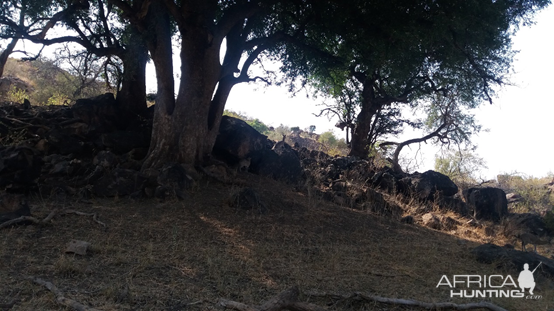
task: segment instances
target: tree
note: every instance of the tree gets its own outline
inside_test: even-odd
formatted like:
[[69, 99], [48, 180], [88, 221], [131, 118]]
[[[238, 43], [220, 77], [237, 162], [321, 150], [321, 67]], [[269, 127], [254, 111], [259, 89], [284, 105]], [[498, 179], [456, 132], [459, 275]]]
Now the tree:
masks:
[[[114, 71], [121, 71], [121, 76], [117, 84], [118, 93], [117, 100], [126, 116], [131, 116], [144, 113], [146, 109], [146, 99], [145, 70], [148, 59], [148, 52], [142, 38], [132, 25], [125, 25], [118, 21], [120, 12], [113, 11], [112, 7], [100, 0], [94, 1], [75, 0], [66, 3], [54, 1], [41, 0], [36, 3], [46, 3], [37, 20], [42, 21], [41, 27], [29, 27], [21, 22], [17, 23], [9, 18], [0, 18], [0, 22], [6, 30], [3, 38], [25, 39], [38, 44], [51, 45], [65, 43], [75, 43], [86, 49], [87, 53], [106, 59], [103, 63], [106, 77], [110, 71], [109, 66], [116, 67]], [[53, 38], [46, 37], [47, 32], [57, 24], [62, 24], [72, 32]], [[23, 20], [29, 19], [26, 15], [29, 10], [20, 9], [21, 13], [26, 16]], [[31, 3], [33, 1], [13, 0], [11, 2]], [[7, 8], [19, 8], [17, 4], [13, 4]], [[114, 56], [120, 59], [122, 64], [112, 59]], [[120, 65], [124, 69], [118, 69]], [[33, 21], [32, 25], [38, 23]]]
[[[28, 33], [38, 38], [44, 38], [49, 30], [54, 27], [55, 23], [81, 6], [81, 3], [71, 4], [64, 11], [54, 0], [6, 0], [1, 2], [0, 7], [0, 38], [10, 41], [0, 55], [0, 78], [3, 74], [5, 65], [9, 57], [14, 51], [16, 45], [23, 37], [22, 32]], [[52, 15], [52, 19], [45, 19], [45, 15]]]
[[477, 183], [477, 179], [479, 178], [478, 173], [483, 169], [487, 168], [484, 160], [476, 155], [469, 149], [461, 149], [459, 150], [448, 150], [444, 155], [435, 157], [435, 170], [451, 178], [456, 184], [468, 186]]
[[320, 50], [340, 61], [339, 66], [329, 66], [327, 59], [306, 61], [312, 54], [287, 52], [289, 63], [282, 68], [292, 77], [303, 75], [320, 85], [333, 89], [335, 94], [356, 92], [359, 108], [355, 121], [350, 154], [362, 158], [367, 157], [375, 129], [374, 124], [380, 120], [378, 114], [389, 113], [389, 108], [395, 105], [417, 105], [437, 93], [446, 96], [453, 91], [461, 97], [464, 104], [474, 107], [483, 101], [492, 101], [495, 86], [507, 84], [507, 76], [514, 53], [511, 47], [510, 37], [519, 24], [529, 22], [533, 13], [549, 4], [546, 0], [453, 1], [449, 0], [417, 1], [406, 0], [388, 1], [361, 1], [350, 1], [348, 8], [333, 7], [335, 18], [331, 20], [322, 20], [320, 35], [323, 39], [317, 45]]
[[416, 128], [422, 128], [427, 129], [428, 133], [419, 138], [415, 138], [400, 142], [380, 142], [381, 148], [393, 145], [397, 145], [390, 160], [393, 170], [401, 174], [402, 170], [399, 163], [400, 153], [403, 148], [411, 144], [426, 142], [433, 139], [435, 143], [448, 148], [452, 145], [459, 146], [463, 145], [467, 148], [471, 148], [471, 136], [481, 130], [481, 126], [477, 124], [473, 115], [467, 112], [467, 106], [471, 106], [471, 104], [465, 103], [457, 93], [450, 93], [446, 96], [438, 93], [416, 107], [417, 108], [426, 112], [426, 121], [419, 121], [411, 122], [407, 120], [402, 121]]
[[[147, 39], [148, 48], [156, 68], [158, 90], [150, 150], [142, 168], [156, 168], [170, 161], [189, 163], [201, 162], [213, 148], [226, 101], [233, 86], [240, 83], [258, 80], [265, 77], [250, 77], [249, 72], [250, 66], [255, 63], [264, 51], [279, 50], [284, 41], [302, 41], [304, 25], [315, 21], [316, 13], [312, 9], [322, 7], [322, 1], [250, 1], [246, 0], [232, 1], [201, 0], [181, 1], [138, 1], [108, 0], [110, 4], [117, 6], [123, 14]], [[171, 22], [176, 24], [181, 41], [179, 54], [181, 62], [179, 89], [175, 98], [171, 37]], [[220, 52], [224, 40], [226, 45], [222, 63], [220, 63]]]

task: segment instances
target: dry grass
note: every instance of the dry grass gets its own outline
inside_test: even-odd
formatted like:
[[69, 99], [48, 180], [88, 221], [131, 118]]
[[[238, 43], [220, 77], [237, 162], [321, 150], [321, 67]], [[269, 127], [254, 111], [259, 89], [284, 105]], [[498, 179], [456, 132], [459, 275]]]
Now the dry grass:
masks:
[[[495, 266], [477, 263], [469, 251], [478, 244], [475, 237], [462, 244], [456, 236], [398, 222], [323, 202], [310, 195], [294, 192], [292, 187], [255, 176], [247, 176], [246, 183], [258, 191], [270, 211], [264, 215], [230, 208], [225, 203], [228, 196], [239, 187], [204, 183], [195, 188], [184, 201], [161, 204], [154, 201], [134, 203], [124, 200], [97, 200], [93, 205], [71, 204], [72, 208], [86, 212], [96, 212], [107, 225], [107, 230], [88, 217], [67, 215], [55, 219], [53, 225], [44, 227], [32, 226], [11, 228], [0, 232], [0, 304], [15, 299], [19, 300], [12, 310], [60, 310], [52, 293], [25, 278], [31, 275], [52, 282], [70, 298], [103, 310], [217, 310], [216, 302], [220, 297], [256, 305], [295, 284], [305, 291], [312, 290], [344, 293], [359, 291], [388, 297], [417, 299], [428, 302], [449, 301], [448, 291], [436, 287], [441, 275], [466, 274], [488, 275], [501, 273], [516, 275], [518, 271], [499, 271]], [[545, 283], [536, 290], [544, 298], [538, 301], [526, 301], [522, 299], [491, 299], [508, 310], [544, 310], [554, 308], [554, 290]], [[331, 310], [406, 310], [395, 306], [344, 302], [326, 306]], [[86, 256], [63, 254], [64, 247], [72, 238], [92, 243], [90, 254]], [[45, 216], [53, 208], [50, 203], [37, 201], [34, 205], [34, 215]], [[330, 302], [322, 298], [309, 300], [323, 306]]]

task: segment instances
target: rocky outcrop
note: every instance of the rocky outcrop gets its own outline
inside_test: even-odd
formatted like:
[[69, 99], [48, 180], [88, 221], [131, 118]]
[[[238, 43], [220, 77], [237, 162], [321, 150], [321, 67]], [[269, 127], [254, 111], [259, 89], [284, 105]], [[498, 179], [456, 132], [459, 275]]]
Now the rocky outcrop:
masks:
[[302, 180], [303, 170], [300, 160], [295, 150], [294, 150], [287, 144], [283, 142], [278, 142], [272, 150], [264, 149], [256, 151], [251, 154], [251, 158], [250, 171], [254, 173], [290, 183], [297, 183]]
[[498, 222], [508, 214], [506, 194], [502, 189], [490, 187], [486, 187], [484, 188], [469, 188], [463, 192], [464, 197], [469, 207], [474, 213], [475, 218], [480, 219]]
[[437, 192], [445, 196], [453, 196], [458, 192], [458, 188], [454, 182], [447, 176], [443, 174], [430, 170], [420, 174], [415, 173], [403, 178], [399, 181], [402, 189], [406, 189], [415, 194], [421, 199], [426, 200], [432, 200]]
[[274, 144], [267, 140], [267, 136], [261, 134], [244, 121], [239, 119], [227, 116], [223, 116], [220, 126], [219, 131], [213, 150], [213, 154], [231, 166], [238, 164], [241, 159], [245, 159], [253, 156], [254, 153], [263, 150], [269, 150]]
[[245, 122], [235, 118], [224, 116], [222, 120], [217, 139], [212, 153], [231, 167], [236, 167], [238, 170], [242, 159], [250, 159], [250, 163], [247, 168], [250, 172], [264, 176], [291, 183], [296, 183], [300, 181], [303, 175], [303, 169], [297, 151], [284, 142], [273, 143]]
[[554, 260], [542, 256], [532, 252], [525, 252], [512, 249], [491, 244], [484, 244], [475, 248], [471, 251], [476, 257], [477, 261], [489, 264], [494, 263], [499, 267], [509, 268], [519, 272], [523, 269], [524, 264], [529, 264], [531, 271], [542, 262], [541, 268], [536, 271], [536, 275], [543, 275], [550, 278], [554, 277]]

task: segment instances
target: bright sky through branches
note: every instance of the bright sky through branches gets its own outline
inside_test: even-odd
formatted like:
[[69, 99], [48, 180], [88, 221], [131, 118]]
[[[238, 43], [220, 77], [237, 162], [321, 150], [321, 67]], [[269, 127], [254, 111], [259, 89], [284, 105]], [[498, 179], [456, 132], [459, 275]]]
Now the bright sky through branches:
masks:
[[[554, 172], [554, 141], [550, 136], [553, 130], [554, 108], [554, 98], [549, 94], [554, 86], [554, 42], [553, 38], [554, 28], [554, 4], [536, 15], [536, 24], [529, 27], [521, 27], [513, 41], [515, 50], [521, 51], [515, 56], [514, 73], [510, 80], [516, 85], [506, 87], [499, 91], [493, 105], [485, 103], [475, 111], [480, 122], [490, 132], [484, 132], [473, 138], [478, 147], [476, 151], [487, 162], [488, 170], [483, 173], [483, 178], [495, 178], [497, 174], [504, 173], [518, 172], [537, 177], [541, 177]], [[320, 110], [316, 105], [322, 100], [306, 99], [304, 92], [292, 99], [285, 89], [274, 86], [266, 88], [253, 84], [235, 85], [225, 109], [243, 112], [249, 116], [274, 126], [281, 124], [304, 128], [314, 124], [318, 133], [332, 129], [342, 138], [344, 134], [334, 127], [336, 120], [329, 121], [324, 117], [316, 118], [313, 114]], [[417, 170], [424, 171], [433, 168], [436, 149], [423, 145], [423, 165]], [[413, 153], [418, 147], [412, 147]], [[408, 148], [402, 152], [409, 152]]]

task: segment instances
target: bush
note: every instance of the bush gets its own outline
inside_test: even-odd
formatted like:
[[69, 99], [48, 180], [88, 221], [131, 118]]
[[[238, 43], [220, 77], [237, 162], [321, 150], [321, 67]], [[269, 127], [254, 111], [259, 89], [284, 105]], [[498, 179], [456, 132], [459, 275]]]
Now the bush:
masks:
[[523, 196], [523, 201], [514, 206], [514, 211], [519, 212], [528, 212], [539, 213], [552, 212], [554, 205], [554, 195], [545, 185], [552, 180], [552, 176], [540, 178], [523, 176], [519, 176], [515, 174], [502, 174], [497, 177], [500, 187], [507, 193], [513, 192]]
[[6, 97], [7, 101], [17, 103], [23, 103], [24, 99], [29, 99], [29, 97], [25, 90], [22, 90], [14, 86], [13, 85], [6, 95]]

